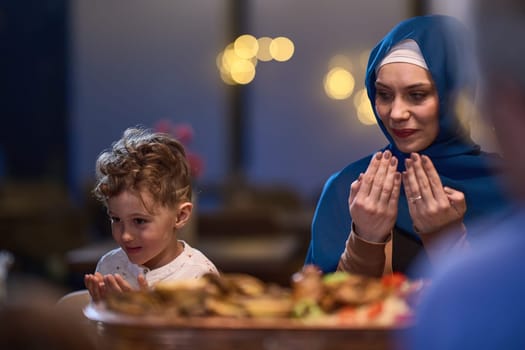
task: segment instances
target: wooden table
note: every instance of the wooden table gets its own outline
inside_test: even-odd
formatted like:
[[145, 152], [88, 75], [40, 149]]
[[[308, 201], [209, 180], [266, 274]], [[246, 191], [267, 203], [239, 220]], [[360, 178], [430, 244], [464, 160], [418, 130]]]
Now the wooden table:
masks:
[[97, 344], [101, 350], [128, 349], [138, 350], [147, 349], [187, 349], [196, 350], [221, 349], [280, 350], [308, 349], [317, 350], [323, 349], [338, 350], [389, 350], [396, 349], [396, 338], [408, 328], [360, 327], [308, 325], [271, 319], [261, 320], [246, 319], [202, 318], [166, 320], [156, 318], [119, 316], [88, 306], [84, 311], [87, 317], [96, 324], [98, 337]]

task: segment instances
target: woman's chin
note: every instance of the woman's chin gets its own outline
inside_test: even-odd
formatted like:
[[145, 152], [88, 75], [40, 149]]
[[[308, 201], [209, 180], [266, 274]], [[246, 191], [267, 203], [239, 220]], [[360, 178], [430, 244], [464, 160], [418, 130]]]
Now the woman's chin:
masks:
[[406, 143], [396, 142], [396, 148], [403, 153], [408, 154], [415, 152], [419, 152], [426, 148], [427, 147], [422, 147], [421, 145], [414, 143]]

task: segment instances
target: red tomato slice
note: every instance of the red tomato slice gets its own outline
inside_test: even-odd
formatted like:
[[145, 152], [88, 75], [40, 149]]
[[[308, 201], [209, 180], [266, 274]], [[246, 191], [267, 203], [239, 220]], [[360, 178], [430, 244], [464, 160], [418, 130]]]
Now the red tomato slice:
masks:
[[382, 302], [378, 302], [373, 304], [372, 304], [368, 307], [367, 314], [367, 318], [371, 320], [379, 316], [381, 313], [383, 309], [383, 304]]
[[382, 284], [386, 287], [392, 288], [395, 289], [399, 288], [407, 279], [407, 278], [404, 274], [397, 272], [391, 273], [393, 274], [383, 276], [382, 279]]
[[356, 314], [356, 308], [352, 306], [347, 306], [340, 309], [337, 314], [338, 316], [339, 322], [344, 323], [350, 323], [355, 320]]

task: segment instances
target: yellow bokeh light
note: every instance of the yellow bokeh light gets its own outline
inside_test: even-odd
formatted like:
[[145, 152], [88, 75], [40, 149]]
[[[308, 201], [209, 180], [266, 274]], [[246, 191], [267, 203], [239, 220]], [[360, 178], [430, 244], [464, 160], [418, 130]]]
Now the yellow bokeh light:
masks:
[[233, 44], [228, 44], [230, 45], [227, 45], [222, 54], [222, 67], [227, 70], [231, 70], [231, 67], [236, 60], [238, 60], [238, 57], [235, 52], [233, 46]]
[[359, 56], [359, 63], [361, 67], [365, 70], [366, 70], [366, 66], [367, 67], [370, 54], [370, 50], [365, 50], [361, 52]]
[[329, 71], [325, 77], [324, 81], [324, 85], [325, 91], [330, 98], [337, 99], [345, 99], [351, 96], [355, 85], [355, 80], [351, 73], [345, 69], [339, 67], [335, 67]]
[[216, 62], [221, 78], [225, 83], [230, 85], [241, 84], [246, 84], [250, 82], [254, 79], [255, 71], [255, 67], [257, 63], [256, 57], [253, 57], [246, 59], [239, 57], [234, 49], [234, 44], [231, 43], [226, 46], [224, 50], [217, 55]]
[[270, 44], [272, 43], [272, 39], [269, 37], [262, 37], [258, 39], [257, 38], [258, 44], [258, 49], [256, 57], [259, 60], [265, 62], [272, 60], [272, 56], [270, 52]]
[[288, 38], [284, 37], [278, 37], [273, 39], [270, 45], [269, 49], [272, 57], [277, 61], [281, 62], [289, 60], [293, 56], [294, 50], [294, 45], [292, 41]]
[[238, 37], [234, 42], [227, 45], [224, 50], [217, 55], [216, 64], [223, 81], [228, 84], [249, 84], [254, 78], [258, 61], [269, 61], [273, 59], [280, 61], [284, 61], [288, 60], [293, 56], [294, 50], [294, 45], [291, 40], [285, 37], [280, 37], [273, 39], [269, 37], [262, 37], [258, 39], [251, 35], [246, 34]]
[[355, 94], [353, 102], [357, 112], [357, 116], [359, 121], [363, 124], [368, 125], [373, 125], [378, 123], [372, 109], [370, 102], [368, 98], [366, 88], [360, 90]]
[[469, 128], [471, 120], [475, 119], [479, 119], [479, 112], [475, 103], [472, 95], [465, 91], [461, 91], [455, 102], [455, 111], [457, 115], [459, 120], [465, 128]]
[[367, 91], [366, 88], [363, 88], [356, 92], [356, 93], [354, 96], [353, 101], [355, 108], [358, 109], [360, 105], [368, 103], [370, 103], [367, 95]]
[[368, 105], [362, 104], [357, 110], [357, 115], [358, 119], [362, 124], [369, 125], [373, 125], [377, 124], [377, 121], [372, 111], [370, 104], [368, 102]]
[[221, 69], [220, 72], [220, 76], [223, 82], [227, 84], [228, 85], [234, 85], [236, 84], [234, 80], [232, 79], [231, 74], [230, 72], [223, 69]]
[[239, 59], [239, 60], [235, 61], [231, 67], [231, 76], [234, 81], [239, 84], [248, 84], [254, 79], [255, 75], [255, 66], [252, 61]]
[[348, 56], [340, 54], [337, 54], [330, 59], [329, 63], [329, 67], [341, 67], [346, 69], [350, 71], [353, 69], [353, 65], [351, 60]]
[[234, 42], [233, 47], [236, 55], [241, 58], [248, 59], [256, 56], [258, 51], [259, 46], [258, 41], [254, 36], [247, 34], [238, 37]]

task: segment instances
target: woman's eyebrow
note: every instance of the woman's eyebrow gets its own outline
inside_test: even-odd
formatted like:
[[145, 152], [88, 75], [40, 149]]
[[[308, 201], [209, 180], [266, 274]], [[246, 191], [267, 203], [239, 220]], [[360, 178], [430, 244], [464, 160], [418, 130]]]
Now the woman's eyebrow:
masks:
[[[419, 88], [424, 87], [432, 87], [433, 85], [433, 84], [425, 82], [419, 82], [406, 86], [402, 87], [405, 89]], [[376, 81], [375, 86], [378, 87], [386, 88], [390, 89], [391, 87], [385, 84], [378, 81]]]

